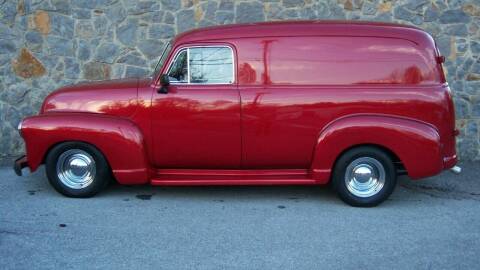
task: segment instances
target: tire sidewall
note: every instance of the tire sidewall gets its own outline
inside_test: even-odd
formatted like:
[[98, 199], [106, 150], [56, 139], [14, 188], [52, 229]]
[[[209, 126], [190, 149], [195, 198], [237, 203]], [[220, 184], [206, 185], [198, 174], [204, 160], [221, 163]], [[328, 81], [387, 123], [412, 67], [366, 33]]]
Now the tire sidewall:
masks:
[[[390, 157], [383, 151], [374, 147], [365, 146], [352, 149], [348, 151], [339, 158], [334, 167], [333, 180], [333, 186], [336, 191], [342, 200], [353, 206], [370, 207], [375, 206], [387, 199], [393, 191], [396, 185], [396, 170]], [[345, 181], [346, 168], [351, 162], [360, 157], [369, 157], [375, 159], [381, 163], [385, 170], [385, 183], [381, 190], [376, 194], [370, 197], [359, 197], [351, 193], [346, 186]]]
[[[50, 183], [57, 191], [66, 196], [71, 197], [90, 197], [94, 195], [104, 188], [109, 181], [109, 168], [108, 164], [100, 151], [94, 147], [88, 144], [80, 142], [66, 142], [55, 146], [49, 152], [45, 161], [46, 171], [47, 177]], [[85, 188], [79, 189], [74, 189], [69, 187], [62, 183], [62, 182], [58, 177], [56, 169], [58, 159], [61, 154], [70, 149], [79, 149], [87, 152], [93, 159], [95, 163], [96, 169], [93, 182]]]

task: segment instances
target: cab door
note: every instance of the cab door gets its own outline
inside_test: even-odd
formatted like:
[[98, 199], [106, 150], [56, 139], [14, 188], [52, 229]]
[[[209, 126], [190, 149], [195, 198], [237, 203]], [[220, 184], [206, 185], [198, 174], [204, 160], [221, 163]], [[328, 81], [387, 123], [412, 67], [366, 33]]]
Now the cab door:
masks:
[[235, 78], [235, 54], [231, 47], [224, 45], [207, 46], [195, 46], [181, 47], [175, 50], [173, 59], [167, 65], [166, 73], [169, 75], [170, 83], [167, 94], [154, 92], [152, 99], [152, 124], [153, 156], [154, 166], [158, 168], [209, 169], [240, 169], [241, 161], [240, 99]]

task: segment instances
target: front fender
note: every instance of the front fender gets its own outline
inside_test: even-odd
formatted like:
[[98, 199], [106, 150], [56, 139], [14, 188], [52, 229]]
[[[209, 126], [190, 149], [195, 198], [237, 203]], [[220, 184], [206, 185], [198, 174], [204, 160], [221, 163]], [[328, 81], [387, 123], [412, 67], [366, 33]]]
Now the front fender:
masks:
[[109, 164], [115, 177], [119, 183], [126, 184], [140, 184], [147, 183], [149, 179], [149, 168], [147, 160], [143, 135], [139, 128], [132, 122], [128, 119], [98, 114], [86, 113], [55, 113], [53, 114], [45, 114], [24, 118], [22, 126], [22, 135], [26, 143], [26, 147], [28, 164], [31, 170], [34, 172], [43, 161], [45, 156], [50, 148], [59, 143], [69, 141], [81, 141], [95, 146], [103, 153]]
[[407, 171], [409, 176], [413, 179], [435, 175], [443, 169], [443, 163], [440, 139], [438, 131], [432, 126], [426, 123], [410, 119], [385, 115], [354, 115], [341, 118], [331, 123], [324, 128], [319, 135], [312, 162], [312, 170], [315, 178], [321, 183], [329, 182], [331, 171], [337, 158], [346, 150], [354, 146], [361, 145], [377, 145], [388, 149], [392, 152], [400, 159]]

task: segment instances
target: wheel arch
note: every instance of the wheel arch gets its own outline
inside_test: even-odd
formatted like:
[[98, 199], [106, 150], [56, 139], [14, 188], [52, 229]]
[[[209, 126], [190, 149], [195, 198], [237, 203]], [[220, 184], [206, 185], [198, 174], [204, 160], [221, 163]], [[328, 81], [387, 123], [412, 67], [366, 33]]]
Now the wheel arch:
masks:
[[53, 144], [49, 147], [46, 150], [44, 154], [42, 159], [41, 164], [45, 164], [47, 157], [52, 150], [56, 147], [63, 144], [70, 143], [79, 143], [86, 144], [94, 148], [100, 153], [102, 154], [107, 164], [109, 172], [110, 172], [112, 177], [116, 180], [115, 176], [113, 174], [112, 168], [110, 164], [110, 162], [107, 156], [103, 153], [101, 149], [99, 149], [96, 145], [84, 140], [63, 140], [65, 141], [60, 141]]
[[369, 143], [365, 143], [367, 144], [359, 144], [353, 145], [347, 148], [340, 152], [338, 156], [336, 158], [333, 164], [333, 168], [336, 166], [337, 162], [340, 158], [342, 156], [347, 152], [355, 148], [362, 147], [370, 147], [375, 148], [382, 151], [390, 157], [396, 168], [398, 171], [398, 166], [404, 166], [400, 163], [402, 163], [401, 159], [399, 158], [397, 154], [387, 147], [379, 144]]
[[330, 180], [331, 172], [336, 162], [341, 155], [350, 149], [360, 146], [369, 145], [382, 149], [392, 157], [395, 161], [400, 162], [411, 178], [419, 178], [434, 175], [443, 169], [440, 138], [436, 128], [427, 123], [412, 119], [388, 115], [366, 114], [358, 114], [343, 117], [331, 122], [320, 132], [313, 155], [311, 168], [314, 177], [320, 183], [326, 183]]
[[103, 154], [112, 171], [112, 173], [118, 182], [125, 184], [142, 184], [148, 182], [150, 171], [142, 132], [134, 123], [127, 119], [97, 114], [87, 113], [56, 113], [54, 114], [47, 114], [26, 118], [23, 123], [22, 134], [26, 144], [28, 164], [32, 172], [36, 170], [38, 166], [45, 162], [46, 155], [56, 146], [62, 143], [76, 141], [88, 144], [94, 146], [99, 152]]
[[46, 149], [42, 159], [41, 164], [44, 164], [48, 155], [51, 151], [51, 150], [59, 145], [66, 143], [80, 143], [87, 144], [93, 147], [101, 153], [102, 153], [107, 161], [107, 163], [109, 163], [107, 158], [106, 158], [104, 153], [95, 145], [88, 141], [80, 140], [64, 140], [62, 141], [58, 141], [54, 143], [48, 147]]

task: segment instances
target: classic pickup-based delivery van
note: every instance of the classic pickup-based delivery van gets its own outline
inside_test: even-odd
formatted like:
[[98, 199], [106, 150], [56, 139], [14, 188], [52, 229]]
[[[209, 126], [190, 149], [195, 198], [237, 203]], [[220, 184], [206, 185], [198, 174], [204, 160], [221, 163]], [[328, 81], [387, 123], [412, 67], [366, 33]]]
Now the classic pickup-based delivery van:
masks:
[[70, 197], [89, 197], [103, 189], [112, 178], [121, 184], [186, 185], [312, 185], [331, 183], [341, 199], [354, 206], [374, 206], [385, 200], [394, 190], [398, 174], [407, 174], [412, 180], [432, 176], [450, 168], [458, 170], [455, 140], [457, 134], [452, 97], [441, 66], [444, 60], [431, 36], [418, 28], [386, 23], [320, 21], [296, 21], [230, 25], [193, 30], [179, 35], [167, 44], [152, 77], [145, 79], [129, 79], [84, 83], [64, 87], [50, 94], [43, 103], [39, 115], [25, 118], [18, 126], [26, 144], [26, 154], [15, 162], [15, 169], [19, 176], [27, 165], [32, 172], [44, 163], [49, 181], [58, 192]]

